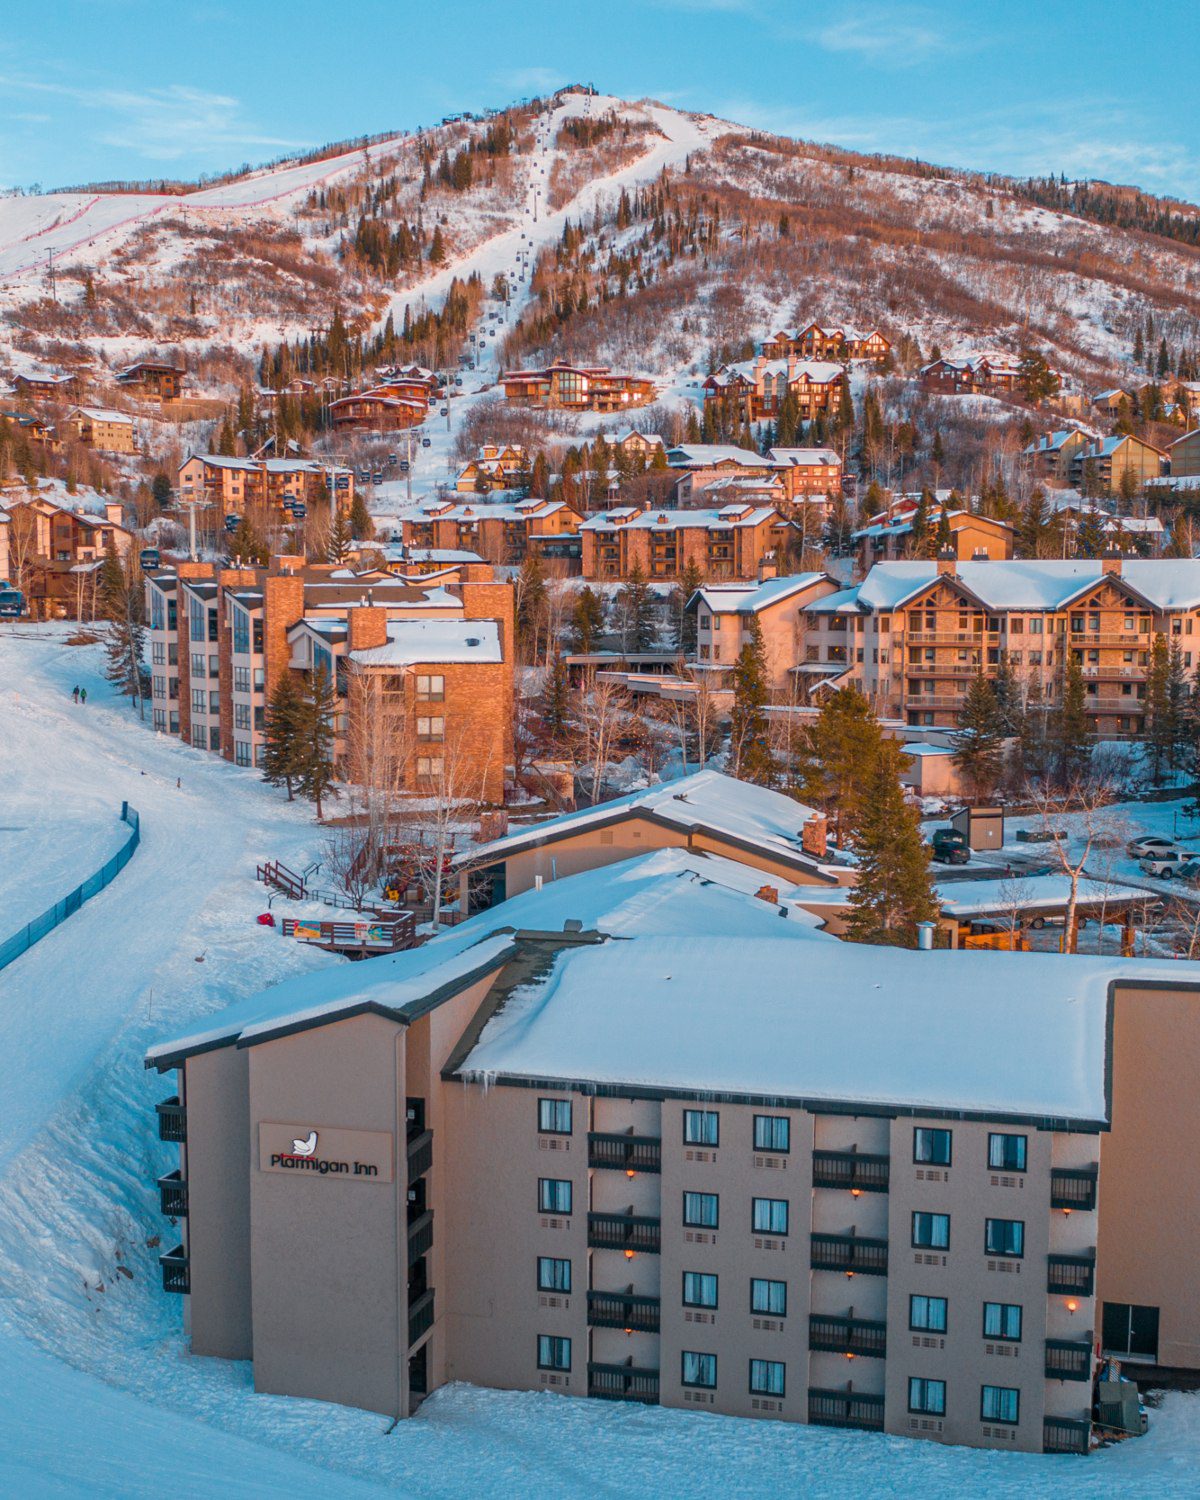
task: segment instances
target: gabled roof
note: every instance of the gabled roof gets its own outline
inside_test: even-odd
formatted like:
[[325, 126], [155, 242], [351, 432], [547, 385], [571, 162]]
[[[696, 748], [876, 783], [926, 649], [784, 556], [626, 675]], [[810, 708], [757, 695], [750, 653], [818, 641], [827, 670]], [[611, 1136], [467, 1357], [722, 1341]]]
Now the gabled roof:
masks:
[[828, 448], [804, 447], [774, 447], [768, 450], [767, 458], [774, 464], [789, 467], [829, 466], [840, 466], [841, 460], [836, 451]]
[[764, 580], [757, 584], [720, 584], [708, 585], [698, 589], [689, 602], [689, 606], [696, 600], [702, 600], [714, 614], [753, 615], [770, 606], [823, 582], [834, 582], [829, 576], [821, 571]]
[[759, 454], [733, 445], [711, 444], [680, 444], [667, 451], [667, 462], [673, 468], [700, 468], [723, 464], [733, 464], [751, 468], [771, 468], [771, 462]]
[[723, 530], [757, 526], [778, 517], [773, 507], [752, 507], [745, 503], [715, 509], [666, 510], [654, 509], [632, 514], [627, 507], [592, 517], [581, 525], [580, 531], [611, 532], [630, 530], [646, 530], [659, 531], [689, 529]]
[[[1001, 612], [1012, 609], [1045, 610], [1062, 609], [1106, 579], [1128, 590], [1157, 611], [1200, 607], [1200, 561], [1185, 559], [1124, 559], [1120, 574], [1105, 574], [1100, 560], [1075, 559], [1069, 561], [1003, 560], [958, 562], [953, 575], [944, 575], [976, 599], [983, 607]], [[872, 569], [858, 591], [861, 603], [875, 612], [899, 608], [938, 580], [936, 561], [882, 562]]]

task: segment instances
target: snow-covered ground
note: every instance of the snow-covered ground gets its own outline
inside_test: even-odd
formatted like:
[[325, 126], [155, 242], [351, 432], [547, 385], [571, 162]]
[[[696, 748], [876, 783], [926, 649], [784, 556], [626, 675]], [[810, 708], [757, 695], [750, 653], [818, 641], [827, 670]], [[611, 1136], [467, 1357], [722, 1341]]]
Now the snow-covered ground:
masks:
[[[1164, 1496], [1193, 1495], [1200, 1456], [1200, 1397], [1172, 1395], [1153, 1417], [1149, 1436], [1085, 1461], [951, 1449], [893, 1438], [457, 1386], [435, 1393], [416, 1418], [389, 1431], [384, 1419], [344, 1408], [253, 1394], [249, 1366], [188, 1356], [178, 1300], [161, 1293], [157, 1257], [171, 1231], [159, 1215], [153, 1178], [173, 1163], [154, 1130], [153, 1104], [167, 1090], [141, 1066], [146, 1044], [281, 978], [338, 961], [284, 940], [253, 920], [266, 903], [252, 868], [266, 854], [299, 868], [320, 852], [310, 810], [263, 786], [255, 775], [150, 731], [103, 683], [99, 648], [65, 646], [66, 630], [13, 628], [0, 632], [0, 764], [4, 765], [3, 822], [32, 824], [37, 818], [99, 828], [124, 798], [142, 813], [142, 846], [115, 883], [0, 975], [0, 1481], [0, 1496], [310, 1496], [619, 1495], [756, 1497], [765, 1494], [1102, 1497], [1138, 1490]], [[51, 865], [60, 855], [48, 827], [21, 849], [26, 864]], [[73, 705], [69, 689], [78, 681], [89, 688], [87, 708]], [[81, 865], [98, 851], [78, 834]]]

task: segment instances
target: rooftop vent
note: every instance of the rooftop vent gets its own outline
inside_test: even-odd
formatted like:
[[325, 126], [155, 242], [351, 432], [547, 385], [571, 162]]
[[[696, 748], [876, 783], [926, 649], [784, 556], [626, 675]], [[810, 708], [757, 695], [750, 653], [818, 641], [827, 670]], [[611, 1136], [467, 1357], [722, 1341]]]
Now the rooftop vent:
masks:
[[580, 933], [583, 929], [583, 922], [579, 919], [565, 919], [563, 926], [563, 932]]
[[480, 638], [475, 637], [466, 638], [466, 644], [470, 647], [478, 647], [481, 643]]

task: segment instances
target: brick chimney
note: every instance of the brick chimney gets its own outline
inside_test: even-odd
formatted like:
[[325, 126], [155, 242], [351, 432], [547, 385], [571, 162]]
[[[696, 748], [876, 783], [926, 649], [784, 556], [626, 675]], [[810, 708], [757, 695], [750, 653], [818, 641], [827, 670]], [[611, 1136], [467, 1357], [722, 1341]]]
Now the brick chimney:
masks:
[[124, 519], [124, 506], [119, 502], [107, 501], [104, 506], [105, 518], [110, 523], [122, 526]]
[[291, 652], [286, 632], [304, 616], [304, 583], [302, 577], [286, 575], [267, 576], [263, 584], [264, 602], [264, 642], [266, 690], [269, 696], [283, 674], [290, 669]]
[[776, 906], [779, 904], [779, 892], [777, 887], [764, 884], [755, 893], [755, 898]]
[[953, 548], [944, 548], [937, 556], [937, 575], [947, 575], [953, 577], [956, 573], [957, 556]]
[[270, 571], [272, 575], [287, 575], [299, 572], [305, 566], [305, 560], [302, 556], [287, 554], [280, 554], [272, 557], [270, 561]]
[[757, 576], [760, 583], [778, 576], [778, 567], [775, 555], [761, 557], [758, 565]]
[[801, 829], [801, 841], [804, 852], [815, 858], [822, 859], [826, 857], [828, 842], [828, 821], [825, 815], [815, 812], [806, 822]]
[[1102, 574], [1120, 576], [1122, 572], [1122, 554], [1119, 549], [1110, 547], [1102, 554]]
[[373, 605], [362, 605], [349, 609], [348, 614], [348, 650], [352, 651], [386, 645], [388, 638], [387, 630], [388, 616], [386, 607]]

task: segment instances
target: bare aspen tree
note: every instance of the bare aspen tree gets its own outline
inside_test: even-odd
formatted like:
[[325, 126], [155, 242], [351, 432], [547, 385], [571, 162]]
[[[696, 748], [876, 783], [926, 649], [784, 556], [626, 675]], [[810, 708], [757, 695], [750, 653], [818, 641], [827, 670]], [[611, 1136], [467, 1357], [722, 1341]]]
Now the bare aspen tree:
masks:
[[1046, 833], [1054, 833], [1063, 819], [1072, 818], [1078, 823], [1081, 841], [1076, 853], [1070, 854], [1070, 838], [1053, 838], [1048, 841], [1054, 862], [1069, 881], [1069, 895], [1064, 925], [1063, 952], [1077, 953], [1078, 941], [1077, 926], [1080, 882], [1093, 851], [1110, 839], [1119, 836], [1119, 820], [1108, 810], [1112, 800], [1111, 784], [1105, 776], [1089, 775], [1076, 779], [1060, 792], [1045, 785], [1027, 785], [1026, 800], [1035, 810], [1042, 828]]
[[605, 768], [611, 757], [614, 746], [622, 732], [631, 710], [630, 700], [624, 689], [611, 680], [592, 674], [579, 691], [576, 714], [580, 726], [582, 759], [590, 771], [590, 798], [593, 803], [599, 800], [604, 781]]
[[364, 829], [366, 857], [372, 879], [381, 875], [389, 846], [395, 842], [397, 801], [405, 789], [411, 770], [413, 746], [412, 721], [407, 710], [403, 677], [372, 671], [354, 671], [350, 677], [347, 690], [346, 766], [352, 787], [351, 796]]
[[411, 851], [430, 896], [431, 920], [435, 927], [439, 922], [445, 891], [446, 866], [459, 828], [477, 818], [490, 768], [490, 761], [477, 755], [477, 746], [460, 733], [448, 737], [425, 757], [429, 767], [423, 771], [418, 758], [418, 789], [422, 796], [410, 815], [418, 835]]

